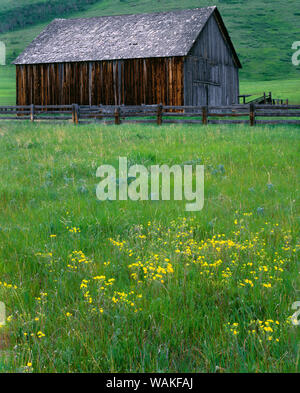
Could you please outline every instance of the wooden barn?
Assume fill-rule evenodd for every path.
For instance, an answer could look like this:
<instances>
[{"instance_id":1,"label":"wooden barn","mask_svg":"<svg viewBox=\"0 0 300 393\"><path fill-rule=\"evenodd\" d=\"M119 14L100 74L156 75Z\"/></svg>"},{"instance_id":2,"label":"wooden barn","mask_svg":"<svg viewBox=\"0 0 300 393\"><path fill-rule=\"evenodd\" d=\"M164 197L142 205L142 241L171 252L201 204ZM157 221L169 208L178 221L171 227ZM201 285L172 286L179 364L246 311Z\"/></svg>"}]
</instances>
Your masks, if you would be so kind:
<instances>
[{"instance_id":1,"label":"wooden barn","mask_svg":"<svg viewBox=\"0 0 300 393\"><path fill-rule=\"evenodd\" d=\"M239 87L239 70L241 64L217 7L202 8L159 13L98 17L79 19L55 19L26 49L16 60L17 105L65 105L75 103L82 105L133 105L162 103L166 105L227 105L238 103Z\"/></svg>"}]
</instances>

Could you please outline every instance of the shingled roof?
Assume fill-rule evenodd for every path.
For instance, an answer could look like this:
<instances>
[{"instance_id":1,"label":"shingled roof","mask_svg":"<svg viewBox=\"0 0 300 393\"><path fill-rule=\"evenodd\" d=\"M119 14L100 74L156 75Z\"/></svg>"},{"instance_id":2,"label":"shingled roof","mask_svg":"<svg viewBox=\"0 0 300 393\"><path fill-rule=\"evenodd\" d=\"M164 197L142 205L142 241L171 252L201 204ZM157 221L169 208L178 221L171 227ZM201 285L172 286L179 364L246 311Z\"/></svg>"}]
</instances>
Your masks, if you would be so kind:
<instances>
[{"instance_id":1,"label":"shingled roof","mask_svg":"<svg viewBox=\"0 0 300 393\"><path fill-rule=\"evenodd\" d=\"M211 15L215 12L220 16L216 7L209 7L159 13L111 16L75 19L55 19L25 50L15 61L14 64L33 64L90 61L112 60L138 58L161 57L186 56L204 27ZM225 27L229 44L232 48L235 56L237 57Z\"/></svg>"}]
</instances>

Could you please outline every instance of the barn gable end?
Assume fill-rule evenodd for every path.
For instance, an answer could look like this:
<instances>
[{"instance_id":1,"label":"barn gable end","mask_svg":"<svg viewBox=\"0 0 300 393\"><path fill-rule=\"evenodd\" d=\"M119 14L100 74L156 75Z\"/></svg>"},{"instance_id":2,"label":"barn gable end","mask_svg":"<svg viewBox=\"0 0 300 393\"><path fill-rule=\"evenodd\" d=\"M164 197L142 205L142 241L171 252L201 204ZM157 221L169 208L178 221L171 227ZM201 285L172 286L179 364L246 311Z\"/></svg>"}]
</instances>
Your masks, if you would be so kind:
<instances>
[{"instance_id":1,"label":"barn gable end","mask_svg":"<svg viewBox=\"0 0 300 393\"><path fill-rule=\"evenodd\" d=\"M185 79L184 83L185 87L185 91L184 95L185 105L229 105L238 103L239 87L239 73L238 71L241 66L235 52L232 51L231 41L227 40L227 31L221 20L220 14L217 12L212 14L193 46L189 54L185 59L184 69Z\"/></svg>"}]
</instances>

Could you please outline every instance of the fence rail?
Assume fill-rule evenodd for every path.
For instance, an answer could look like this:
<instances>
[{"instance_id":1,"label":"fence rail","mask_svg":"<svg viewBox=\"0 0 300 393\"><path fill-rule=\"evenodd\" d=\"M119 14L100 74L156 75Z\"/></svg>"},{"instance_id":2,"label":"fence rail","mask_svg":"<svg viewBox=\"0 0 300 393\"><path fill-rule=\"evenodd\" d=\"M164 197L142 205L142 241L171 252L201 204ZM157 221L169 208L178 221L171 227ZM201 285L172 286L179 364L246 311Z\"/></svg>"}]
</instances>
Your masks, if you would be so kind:
<instances>
[{"instance_id":1,"label":"fence rail","mask_svg":"<svg viewBox=\"0 0 300 393\"><path fill-rule=\"evenodd\" d=\"M40 121L69 121L76 124L98 120L107 124L136 123L156 123L157 125L174 123L182 124L186 123L207 125L208 124L249 124L252 126L260 124L300 124L300 105L259 105L251 103L228 106L204 106L200 107L190 106L166 106L162 105L120 106L80 106L76 104L70 105L58 105L44 106L40 105L18 106L0 106L0 120L30 120L31 122Z\"/></svg>"}]
</instances>

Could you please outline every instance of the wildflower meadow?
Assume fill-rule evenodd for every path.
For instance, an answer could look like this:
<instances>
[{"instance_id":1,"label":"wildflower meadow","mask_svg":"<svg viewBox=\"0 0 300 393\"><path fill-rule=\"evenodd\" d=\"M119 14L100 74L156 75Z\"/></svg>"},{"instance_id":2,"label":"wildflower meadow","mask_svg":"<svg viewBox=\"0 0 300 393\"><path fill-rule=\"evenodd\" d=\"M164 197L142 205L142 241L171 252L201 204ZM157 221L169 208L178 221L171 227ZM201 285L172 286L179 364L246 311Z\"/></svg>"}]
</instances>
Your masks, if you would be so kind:
<instances>
[{"instance_id":1,"label":"wildflower meadow","mask_svg":"<svg viewBox=\"0 0 300 393\"><path fill-rule=\"evenodd\" d=\"M299 216L300 135L297 127L195 126L82 125L75 127L71 125L27 124L0 124L0 301L6 305L6 323L0 327L0 372L299 372L299 349L300 327L296 323L292 306L299 299L299 253L300 249ZM199 163L205 167L205 202L202 211L185 212L185 201L98 201L96 195L96 168L104 164L116 165L120 156L128 157L128 163L145 165Z\"/></svg>"}]
</instances>

